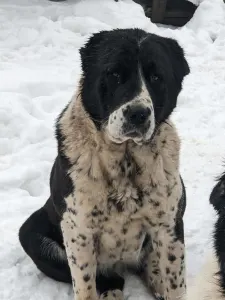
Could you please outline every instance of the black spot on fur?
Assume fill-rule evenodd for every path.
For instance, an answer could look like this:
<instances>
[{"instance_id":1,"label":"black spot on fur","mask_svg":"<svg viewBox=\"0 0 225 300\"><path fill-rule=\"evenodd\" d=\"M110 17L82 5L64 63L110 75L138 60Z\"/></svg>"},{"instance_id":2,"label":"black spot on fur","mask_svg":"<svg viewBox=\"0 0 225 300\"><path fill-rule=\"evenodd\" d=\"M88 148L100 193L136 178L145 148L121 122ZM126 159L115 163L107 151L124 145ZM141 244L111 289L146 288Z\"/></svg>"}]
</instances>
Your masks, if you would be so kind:
<instances>
[{"instance_id":1,"label":"black spot on fur","mask_svg":"<svg viewBox=\"0 0 225 300\"><path fill-rule=\"evenodd\" d=\"M83 270L88 267L88 263L83 264L80 268L82 270Z\"/></svg>"},{"instance_id":2,"label":"black spot on fur","mask_svg":"<svg viewBox=\"0 0 225 300\"><path fill-rule=\"evenodd\" d=\"M157 269L156 269L151 272L155 275L158 275L159 274L159 270Z\"/></svg>"},{"instance_id":3,"label":"black spot on fur","mask_svg":"<svg viewBox=\"0 0 225 300\"><path fill-rule=\"evenodd\" d=\"M178 288L177 284L171 283L171 287L174 291L175 290Z\"/></svg>"},{"instance_id":4,"label":"black spot on fur","mask_svg":"<svg viewBox=\"0 0 225 300\"><path fill-rule=\"evenodd\" d=\"M153 227L157 226L156 225L156 224L152 222L150 218L146 217L144 217L145 221Z\"/></svg>"},{"instance_id":5,"label":"black spot on fur","mask_svg":"<svg viewBox=\"0 0 225 300\"><path fill-rule=\"evenodd\" d=\"M119 239L116 243L116 247L121 247L122 244L120 240Z\"/></svg>"},{"instance_id":6,"label":"black spot on fur","mask_svg":"<svg viewBox=\"0 0 225 300\"><path fill-rule=\"evenodd\" d=\"M77 211L76 210L72 208L68 208L68 212L72 213L73 215L77 215Z\"/></svg>"},{"instance_id":7,"label":"black spot on fur","mask_svg":"<svg viewBox=\"0 0 225 300\"><path fill-rule=\"evenodd\" d=\"M142 207L143 205L143 192L139 187L137 190L138 197L139 198L135 199L135 201L139 207Z\"/></svg>"},{"instance_id":8,"label":"black spot on fur","mask_svg":"<svg viewBox=\"0 0 225 300\"><path fill-rule=\"evenodd\" d=\"M155 207L159 207L160 205L161 204L157 201L152 201L153 206Z\"/></svg>"},{"instance_id":9,"label":"black spot on fur","mask_svg":"<svg viewBox=\"0 0 225 300\"><path fill-rule=\"evenodd\" d=\"M174 282L172 278L170 278L170 282L171 286L172 289L176 289L177 287L178 286L175 287L176 284Z\"/></svg>"},{"instance_id":10,"label":"black spot on fur","mask_svg":"<svg viewBox=\"0 0 225 300\"><path fill-rule=\"evenodd\" d=\"M167 266L166 270L166 274L170 274L170 270Z\"/></svg>"},{"instance_id":11,"label":"black spot on fur","mask_svg":"<svg viewBox=\"0 0 225 300\"><path fill-rule=\"evenodd\" d=\"M157 215L159 217L157 218L161 218L164 214L165 216L165 212L163 211L159 211Z\"/></svg>"},{"instance_id":12,"label":"black spot on fur","mask_svg":"<svg viewBox=\"0 0 225 300\"><path fill-rule=\"evenodd\" d=\"M83 277L83 279L86 283L87 282L90 280L90 275L89 274L85 274Z\"/></svg>"},{"instance_id":13,"label":"black spot on fur","mask_svg":"<svg viewBox=\"0 0 225 300\"><path fill-rule=\"evenodd\" d=\"M173 263L175 260L176 262L176 258L177 259L175 255L171 254L168 254L168 260Z\"/></svg>"},{"instance_id":14,"label":"black spot on fur","mask_svg":"<svg viewBox=\"0 0 225 300\"><path fill-rule=\"evenodd\" d=\"M161 247L163 246L163 244L161 240L158 241L158 246Z\"/></svg>"},{"instance_id":15,"label":"black spot on fur","mask_svg":"<svg viewBox=\"0 0 225 300\"><path fill-rule=\"evenodd\" d=\"M77 261L76 258L73 254L71 257L72 264L75 264L75 266Z\"/></svg>"},{"instance_id":16,"label":"black spot on fur","mask_svg":"<svg viewBox=\"0 0 225 300\"><path fill-rule=\"evenodd\" d=\"M80 235L78 236L84 240L86 240L86 236L82 234L78 234Z\"/></svg>"},{"instance_id":17,"label":"black spot on fur","mask_svg":"<svg viewBox=\"0 0 225 300\"><path fill-rule=\"evenodd\" d=\"M108 197L108 207L110 211L113 207L120 213L122 213L124 210L124 203L120 201L119 201L113 197Z\"/></svg>"},{"instance_id":18,"label":"black spot on fur","mask_svg":"<svg viewBox=\"0 0 225 300\"><path fill-rule=\"evenodd\" d=\"M127 233L128 229L124 227L122 229L122 233L125 234Z\"/></svg>"}]
</instances>

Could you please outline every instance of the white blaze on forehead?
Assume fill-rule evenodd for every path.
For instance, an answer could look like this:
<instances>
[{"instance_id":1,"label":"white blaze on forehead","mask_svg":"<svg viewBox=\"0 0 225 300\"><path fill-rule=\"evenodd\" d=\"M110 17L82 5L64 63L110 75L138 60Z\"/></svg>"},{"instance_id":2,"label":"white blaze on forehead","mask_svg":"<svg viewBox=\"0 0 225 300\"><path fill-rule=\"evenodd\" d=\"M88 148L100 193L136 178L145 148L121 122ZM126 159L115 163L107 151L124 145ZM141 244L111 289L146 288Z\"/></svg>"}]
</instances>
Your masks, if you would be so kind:
<instances>
[{"instance_id":1,"label":"white blaze on forehead","mask_svg":"<svg viewBox=\"0 0 225 300\"><path fill-rule=\"evenodd\" d=\"M143 77L141 75L141 91L139 95L137 96L138 98L147 99L151 100L151 98L148 90L144 81Z\"/></svg>"},{"instance_id":2,"label":"white blaze on forehead","mask_svg":"<svg viewBox=\"0 0 225 300\"><path fill-rule=\"evenodd\" d=\"M144 138L145 140L149 140L154 132L155 128L155 119L153 103L150 95L143 78L141 74L141 78L142 86L141 91L138 97L145 106L146 104L146 107L149 107L151 111L150 120L150 125L148 130Z\"/></svg>"},{"instance_id":3,"label":"white blaze on forehead","mask_svg":"<svg viewBox=\"0 0 225 300\"><path fill-rule=\"evenodd\" d=\"M124 111L126 110L128 106L131 107L134 105L138 105L138 104L142 105L142 106L150 109L151 113L149 121L150 121L150 125L146 133L143 137L134 139L134 141L139 142L142 140L149 140L151 137L154 131L155 127L155 118L154 114L153 103L150 95L143 79L141 75L141 88L140 93L136 96L130 101L122 105L109 116L109 119L107 127L107 131L110 138L111 139L116 142L120 143L125 141L129 139L129 137L125 136L124 135L123 130L123 126L127 121L124 115Z\"/></svg>"},{"instance_id":4,"label":"white blaze on forehead","mask_svg":"<svg viewBox=\"0 0 225 300\"><path fill-rule=\"evenodd\" d=\"M144 81L143 77L141 75L141 90L139 94L135 97L136 101L140 101L140 103L146 105L148 107L150 107L150 105L152 110L153 108L153 103L151 97Z\"/></svg>"}]
</instances>

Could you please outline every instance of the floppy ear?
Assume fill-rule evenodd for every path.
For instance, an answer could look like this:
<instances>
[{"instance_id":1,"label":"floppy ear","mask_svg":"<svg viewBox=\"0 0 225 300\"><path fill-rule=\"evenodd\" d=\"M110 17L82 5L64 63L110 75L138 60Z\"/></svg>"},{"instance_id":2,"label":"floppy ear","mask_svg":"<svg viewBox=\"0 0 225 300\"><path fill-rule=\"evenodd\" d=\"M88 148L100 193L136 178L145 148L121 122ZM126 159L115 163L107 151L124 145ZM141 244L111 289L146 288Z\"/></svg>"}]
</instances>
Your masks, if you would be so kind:
<instances>
[{"instance_id":1,"label":"floppy ear","mask_svg":"<svg viewBox=\"0 0 225 300\"><path fill-rule=\"evenodd\" d=\"M85 74L87 73L89 67L90 68L92 66L96 64L96 53L100 47L101 42L104 40L105 35L106 31L102 31L100 32L95 34L91 36L87 42L80 50L81 59L82 65L82 69Z\"/></svg>"},{"instance_id":2,"label":"floppy ear","mask_svg":"<svg viewBox=\"0 0 225 300\"><path fill-rule=\"evenodd\" d=\"M178 85L179 83L180 87L182 83L184 77L190 73L190 69L188 64L185 58L183 49L181 47L176 40L169 38L167 38L166 40L167 48L169 49L167 49L171 59L172 67L174 71L174 77Z\"/></svg>"},{"instance_id":3,"label":"floppy ear","mask_svg":"<svg viewBox=\"0 0 225 300\"><path fill-rule=\"evenodd\" d=\"M90 115L94 121L95 125L100 128L102 116L103 116L103 107L100 101L100 96L99 92L100 92L99 88L101 79L99 75L99 63L98 61L102 54L101 52L102 44L105 40L106 31L102 31L91 36L87 42L80 50L81 62L84 80L82 85L81 90L82 101L85 109Z\"/></svg>"}]
</instances>

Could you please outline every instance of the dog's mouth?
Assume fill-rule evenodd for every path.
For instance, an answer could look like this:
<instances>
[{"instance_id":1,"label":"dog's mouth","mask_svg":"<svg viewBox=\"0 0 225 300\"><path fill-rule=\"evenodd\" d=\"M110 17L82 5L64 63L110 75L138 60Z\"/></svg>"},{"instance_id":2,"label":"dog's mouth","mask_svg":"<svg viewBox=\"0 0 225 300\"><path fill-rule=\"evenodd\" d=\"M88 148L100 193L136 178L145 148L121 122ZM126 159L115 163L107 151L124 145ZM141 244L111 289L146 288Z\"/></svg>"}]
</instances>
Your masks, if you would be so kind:
<instances>
[{"instance_id":1,"label":"dog's mouth","mask_svg":"<svg viewBox=\"0 0 225 300\"><path fill-rule=\"evenodd\" d=\"M131 106L127 105L128 107L117 110L111 114L107 123L105 123L105 129L109 139L115 143L120 144L126 141L131 140L137 144L141 144L145 143L150 140L154 130L155 125L154 116L149 107L135 105Z\"/></svg>"},{"instance_id":2,"label":"dog's mouth","mask_svg":"<svg viewBox=\"0 0 225 300\"><path fill-rule=\"evenodd\" d=\"M111 134L108 132L107 131L107 135L109 139L109 140L117 144L121 144L126 140L121 139L123 138L116 137Z\"/></svg>"},{"instance_id":3,"label":"dog's mouth","mask_svg":"<svg viewBox=\"0 0 225 300\"><path fill-rule=\"evenodd\" d=\"M133 140L136 144L142 144L145 140L145 136L140 132L136 130L129 131L125 132L119 136L116 136L109 132L111 131L107 130L107 135L109 139L113 142L117 144L121 144L129 140Z\"/></svg>"},{"instance_id":4,"label":"dog's mouth","mask_svg":"<svg viewBox=\"0 0 225 300\"><path fill-rule=\"evenodd\" d=\"M128 138L141 138L143 135L139 132L135 130L134 130L132 131L131 131L124 133L124 136Z\"/></svg>"}]
</instances>

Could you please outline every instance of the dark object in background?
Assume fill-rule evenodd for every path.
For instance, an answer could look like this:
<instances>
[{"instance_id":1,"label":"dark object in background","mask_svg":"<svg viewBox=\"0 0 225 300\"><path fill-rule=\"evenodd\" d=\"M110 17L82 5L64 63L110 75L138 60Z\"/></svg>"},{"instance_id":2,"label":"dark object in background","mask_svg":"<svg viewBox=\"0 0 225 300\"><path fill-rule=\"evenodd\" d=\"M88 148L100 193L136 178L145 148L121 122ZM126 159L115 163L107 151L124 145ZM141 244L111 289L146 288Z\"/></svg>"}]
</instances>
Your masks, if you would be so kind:
<instances>
[{"instance_id":1,"label":"dark object in background","mask_svg":"<svg viewBox=\"0 0 225 300\"><path fill-rule=\"evenodd\" d=\"M186 24L192 17L197 7L197 6L190 2L186 0L132 0L135 2L139 4L143 7L146 16L150 18L153 23L159 23L169 25L178 26L182 26Z\"/></svg>"},{"instance_id":2,"label":"dark object in background","mask_svg":"<svg viewBox=\"0 0 225 300\"><path fill-rule=\"evenodd\" d=\"M186 24L192 17L197 7L197 6L193 4L187 0L132 0L139 4L143 7L146 16L150 18L153 23L159 23L169 25L178 26L182 26ZM55 2L61 2L67 0L49 0ZM115 0L113 1L117 2L120 0Z\"/></svg>"}]
</instances>

